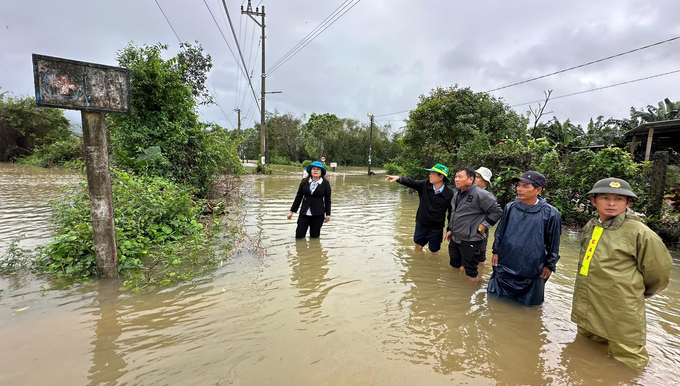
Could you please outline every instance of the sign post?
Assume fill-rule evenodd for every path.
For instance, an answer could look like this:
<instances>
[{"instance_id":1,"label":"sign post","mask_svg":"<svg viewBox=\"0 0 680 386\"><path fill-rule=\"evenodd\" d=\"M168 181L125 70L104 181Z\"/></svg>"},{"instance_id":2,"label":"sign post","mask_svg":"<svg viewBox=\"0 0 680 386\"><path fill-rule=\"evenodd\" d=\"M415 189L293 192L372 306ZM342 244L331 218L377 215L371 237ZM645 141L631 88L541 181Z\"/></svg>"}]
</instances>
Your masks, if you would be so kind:
<instances>
[{"instance_id":1,"label":"sign post","mask_svg":"<svg viewBox=\"0 0 680 386\"><path fill-rule=\"evenodd\" d=\"M95 253L98 273L100 277L113 277L117 275L117 251L115 231L115 224L107 147L107 136L105 122L105 113L130 114L130 85L129 70L121 68L81 62L33 54L33 64L36 100L38 106L42 106L81 110L85 159L86 166Z\"/></svg>"}]
</instances>

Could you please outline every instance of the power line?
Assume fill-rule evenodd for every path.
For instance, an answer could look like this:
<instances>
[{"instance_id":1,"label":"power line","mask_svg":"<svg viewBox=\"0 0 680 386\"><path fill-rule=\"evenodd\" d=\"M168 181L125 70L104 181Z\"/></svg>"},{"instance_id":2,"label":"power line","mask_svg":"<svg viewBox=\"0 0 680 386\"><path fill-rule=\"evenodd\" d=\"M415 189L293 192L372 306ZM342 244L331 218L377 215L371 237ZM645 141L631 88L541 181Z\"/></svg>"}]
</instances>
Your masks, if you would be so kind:
<instances>
[{"instance_id":1,"label":"power line","mask_svg":"<svg viewBox=\"0 0 680 386\"><path fill-rule=\"evenodd\" d=\"M181 40L176 32L174 28L167 17L157 0L154 0L162 13L167 22L180 43L181 43Z\"/></svg>"},{"instance_id":2,"label":"power line","mask_svg":"<svg viewBox=\"0 0 680 386\"><path fill-rule=\"evenodd\" d=\"M378 115L375 115L375 117L387 116L392 115L400 114L405 112L409 112L413 109L408 109L410 110L406 110L390 113Z\"/></svg>"},{"instance_id":3,"label":"power line","mask_svg":"<svg viewBox=\"0 0 680 386\"><path fill-rule=\"evenodd\" d=\"M211 94L213 98L213 99L217 105L223 113L228 122L232 125L232 128L236 126L233 123L229 118L219 103L212 89L206 84L206 86ZM180 44L180 46L182 42L171 23L160 5L157 0L155 0L156 3L171 29L175 35L177 39Z\"/></svg>"},{"instance_id":4,"label":"power line","mask_svg":"<svg viewBox=\"0 0 680 386\"><path fill-rule=\"evenodd\" d=\"M285 54L277 61L271 66L273 67L277 65L284 59L288 56L298 47L302 44L314 33L331 17L343 6L351 0L346 0L339 6L328 16L318 25L299 42Z\"/></svg>"},{"instance_id":5,"label":"power line","mask_svg":"<svg viewBox=\"0 0 680 386\"><path fill-rule=\"evenodd\" d=\"M253 92L253 96L255 99L259 111L260 108L259 103L257 103L257 98L253 89L250 77L248 77L247 72L247 66L243 57L238 40L235 33L225 0L222 0L229 24L230 28L232 32L241 61L245 70L245 74L249 83L250 87ZM207 2L206 5L207 7Z\"/></svg>"},{"instance_id":6,"label":"power line","mask_svg":"<svg viewBox=\"0 0 680 386\"><path fill-rule=\"evenodd\" d=\"M237 58L230 46L215 17L207 3L206 0L203 1L219 31L236 62L237 66L245 75L247 78L247 72L245 68L241 67ZM253 93L253 96L257 104L257 98L253 89L252 84L248 78L248 81L250 88ZM259 108L259 102L258 104L258 110ZM238 47L238 41L237 44Z\"/></svg>"},{"instance_id":7,"label":"power line","mask_svg":"<svg viewBox=\"0 0 680 386\"><path fill-rule=\"evenodd\" d=\"M279 60L278 64L273 65L267 72L267 76L274 72L294 56L307 45L313 41L317 37L333 24L345 14L360 2L362 0L357 0L357 2L348 7L348 5L344 6L345 11L338 15L330 22L325 25L325 27L317 32L302 45L295 49L290 50L295 52L290 53L285 59L283 58ZM301 44L305 39L297 44ZM348 0L346 0L344 4L348 2ZM320 24L317 28L319 28Z\"/></svg>"},{"instance_id":8,"label":"power line","mask_svg":"<svg viewBox=\"0 0 680 386\"><path fill-rule=\"evenodd\" d=\"M673 71L646 77L624 82L619 83L592 89L574 93L559 96L555 97L551 97L550 100L559 99L581 94L592 92L614 87L646 80L663 76L671 74L680 72L680 69ZM543 102L546 100L546 99L529 102L513 105L510 107L514 107L528 105L534 103L538 103Z\"/></svg>"},{"instance_id":9,"label":"power line","mask_svg":"<svg viewBox=\"0 0 680 386\"><path fill-rule=\"evenodd\" d=\"M257 48L255 54L254 61L258 61L257 60L259 53L259 48L262 40L258 39L258 43ZM254 66L251 70L250 75L251 80L254 72ZM241 103L242 106L245 100L245 97L244 97ZM249 63L250 64L253 62Z\"/></svg>"},{"instance_id":10,"label":"power line","mask_svg":"<svg viewBox=\"0 0 680 386\"><path fill-rule=\"evenodd\" d=\"M638 51L662 44L670 42L675 40L680 39L680 35L672 38L651 44L631 50L621 53L575 66L533 78L523 81L518 82L497 88L486 91L484 92L487 93L504 89L518 85L528 83L533 81L569 71L576 69L622 56Z\"/></svg>"}]
</instances>

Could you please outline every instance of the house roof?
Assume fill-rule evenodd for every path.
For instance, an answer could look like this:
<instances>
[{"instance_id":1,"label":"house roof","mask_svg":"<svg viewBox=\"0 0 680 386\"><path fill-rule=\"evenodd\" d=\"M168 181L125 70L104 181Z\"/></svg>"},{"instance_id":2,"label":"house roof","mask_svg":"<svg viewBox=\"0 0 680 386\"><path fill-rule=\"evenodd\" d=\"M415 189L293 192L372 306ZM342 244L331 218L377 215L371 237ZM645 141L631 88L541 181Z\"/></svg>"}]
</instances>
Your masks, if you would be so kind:
<instances>
[{"instance_id":1,"label":"house roof","mask_svg":"<svg viewBox=\"0 0 680 386\"><path fill-rule=\"evenodd\" d=\"M633 129L629 131L625 134L626 137L630 137L635 135L644 134L648 132L650 128L654 128L654 134L667 131L680 131L680 119L670 120L644 123Z\"/></svg>"}]
</instances>

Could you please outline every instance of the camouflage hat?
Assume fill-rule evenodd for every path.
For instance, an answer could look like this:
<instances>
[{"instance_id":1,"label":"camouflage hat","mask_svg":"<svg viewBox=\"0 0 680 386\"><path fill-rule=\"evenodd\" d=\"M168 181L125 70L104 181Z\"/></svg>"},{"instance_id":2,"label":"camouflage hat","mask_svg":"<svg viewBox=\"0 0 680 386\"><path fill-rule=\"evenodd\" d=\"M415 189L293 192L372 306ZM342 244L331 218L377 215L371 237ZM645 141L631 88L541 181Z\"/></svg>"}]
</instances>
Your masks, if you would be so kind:
<instances>
[{"instance_id":1,"label":"camouflage hat","mask_svg":"<svg viewBox=\"0 0 680 386\"><path fill-rule=\"evenodd\" d=\"M600 180L595 183L593 187L586 195L586 197L596 194L613 194L627 196L635 199L639 198L632 192L631 186L624 180L616 178L606 178Z\"/></svg>"}]
</instances>

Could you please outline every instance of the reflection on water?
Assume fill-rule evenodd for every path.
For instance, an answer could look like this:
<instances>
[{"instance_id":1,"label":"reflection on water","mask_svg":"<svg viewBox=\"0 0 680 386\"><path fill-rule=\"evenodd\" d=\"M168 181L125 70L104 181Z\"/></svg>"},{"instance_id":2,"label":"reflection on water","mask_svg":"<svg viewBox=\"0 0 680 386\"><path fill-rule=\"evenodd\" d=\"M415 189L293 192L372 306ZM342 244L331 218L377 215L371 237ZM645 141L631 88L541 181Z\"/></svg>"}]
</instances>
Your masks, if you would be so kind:
<instances>
[{"instance_id":1,"label":"reflection on water","mask_svg":"<svg viewBox=\"0 0 680 386\"><path fill-rule=\"evenodd\" d=\"M102 281L80 284L67 289L44 291L52 283L30 278L20 286L17 278L0 281L0 384L107 385L161 385L172 384L205 385L428 384L644 384L677 384L680 380L680 276L675 270L669 289L648 302L648 336L649 366L642 372L633 371L608 357L606 346L576 336L576 326L570 322L571 297L578 258L578 236L565 231L562 240L562 259L546 287L546 301L543 306L527 308L509 300L486 296L486 286L492 267L480 267L481 284L472 283L449 267L446 247L437 257L414 249L411 241L418 198L382 181L379 176L327 175L333 187L334 212L331 221L323 226L320 239L294 240L295 220L285 220L301 176L281 173L244 184L247 232L262 239L267 256L239 255L215 273L174 287L154 290L145 294L131 294L116 282ZM45 228L33 236L44 241L48 232ZM2 185L4 198L14 196Z\"/></svg>"}]
</instances>

